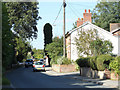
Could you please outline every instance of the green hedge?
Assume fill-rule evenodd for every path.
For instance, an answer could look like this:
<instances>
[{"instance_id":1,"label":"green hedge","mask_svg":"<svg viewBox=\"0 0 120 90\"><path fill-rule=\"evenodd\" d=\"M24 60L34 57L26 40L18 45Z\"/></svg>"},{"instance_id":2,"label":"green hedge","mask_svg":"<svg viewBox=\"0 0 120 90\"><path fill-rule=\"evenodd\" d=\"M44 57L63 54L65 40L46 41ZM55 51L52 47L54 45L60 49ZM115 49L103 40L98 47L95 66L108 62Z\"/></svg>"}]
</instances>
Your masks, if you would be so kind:
<instances>
[{"instance_id":1,"label":"green hedge","mask_svg":"<svg viewBox=\"0 0 120 90\"><path fill-rule=\"evenodd\" d=\"M98 71L102 71L106 69L105 68L109 69L109 63L113 60L115 59L111 56L107 54L103 55L99 55L97 58L96 63L97 69Z\"/></svg>"},{"instance_id":2,"label":"green hedge","mask_svg":"<svg viewBox=\"0 0 120 90\"><path fill-rule=\"evenodd\" d=\"M118 57L116 57L115 60L113 60L110 64L110 68L114 71L115 71L116 74L120 75L120 56Z\"/></svg>"},{"instance_id":3,"label":"green hedge","mask_svg":"<svg viewBox=\"0 0 120 90\"><path fill-rule=\"evenodd\" d=\"M96 59L97 61L97 56L94 56L90 58L90 66L93 70L97 70Z\"/></svg>"},{"instance_id":4,"label":"green hedge","mask_svg":"<svg viewBox=\"0 0 120 90\"><path fill-rule=\"evenodd\" d=\"M78 59L77 58L76 63L81 67L90 67L90 57L82 57Z\"/></svg>"},{"instance_id":5,"label":"green hedge","mask_svg":"<svg viewBox=\"0 0 120 90\"><path fill-rule=\"evenodd\" d=\"M80 58L76 60L76 62L79 66L80 67L90 67L94 70L102 71L106 69L105 68L109 69L109 66L110 62L114 60L114 59L115 58L110 55L106 54L104 55L95 56L89 57L80 57Z\"/></svg>"}]
</instances>

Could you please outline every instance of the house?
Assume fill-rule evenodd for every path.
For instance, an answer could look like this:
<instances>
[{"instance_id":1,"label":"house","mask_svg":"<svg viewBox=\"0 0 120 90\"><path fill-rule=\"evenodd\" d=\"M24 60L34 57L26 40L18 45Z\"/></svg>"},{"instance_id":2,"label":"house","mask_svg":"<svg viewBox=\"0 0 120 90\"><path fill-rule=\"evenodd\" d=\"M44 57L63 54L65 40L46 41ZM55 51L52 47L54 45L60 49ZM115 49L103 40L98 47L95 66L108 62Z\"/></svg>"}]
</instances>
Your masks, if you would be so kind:
<instances>
[{"instance_id":1,"label":"house","mask_svg":"<svg viewBox=\"0 0 120 90\"><path fill-rule=\"evenodd\" d=\"M110 32L107 31L91 23L92 22L90 10L89 9L87 14L87 12L86 9L84 14L83 12L83 18L79 19L81 18L78 18L77 23L77 28L74 29L67 32L66 37L66 42L67 58L68 58L75 61L77 58L78 60L78 53L77 48L75 44L75 37L77 37L78 31L80 31L82 29L86 31L87 30L92 30L96 29L97 31L97 35L101 38L105 40L109 40L112 44L113 45L113 49L112 53L116 55L120 55L120 23L111 23L110 26Z\"/></svg>"}]
</instances>

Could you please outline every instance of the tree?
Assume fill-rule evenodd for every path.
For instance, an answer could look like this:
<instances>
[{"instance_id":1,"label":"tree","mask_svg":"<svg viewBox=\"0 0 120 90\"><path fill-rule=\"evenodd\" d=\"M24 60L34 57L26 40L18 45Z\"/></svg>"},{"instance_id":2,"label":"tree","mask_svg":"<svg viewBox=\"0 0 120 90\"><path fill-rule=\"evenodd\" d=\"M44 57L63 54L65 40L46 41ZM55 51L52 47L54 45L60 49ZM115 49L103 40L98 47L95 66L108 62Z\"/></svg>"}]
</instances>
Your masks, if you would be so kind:
<instances>
[{"instance_id":1,"label":"tree","mask_svg":"<svg viewBox=\"0 0 120 90\"><path fill-rule=\"evenodd\" d=\"M38 31L36 26L37 24L37 20L41 19L40 18L39 16L38 18L38 6L37 8L38 3L36 2L7 2L6 5L9 19L9 23L12 27L13 30L16 35L20 36L25 39L27 38L31 39L29 38L36 38L37 36L37 31Z\"/></svg>"},{"instance_id":2,"label":"tree","mask_svg":"<svg viewBox=\"0 0 120 90\"><path fill-rule=\"evenodd\" d=\"M80 56L83 54L88 56L92 54L93 53L89 50L91 49L90 46L91 41L95 40L96 36L96 30L85 30L81 28L80 32L79 30L77 36L76 38L75 36L75 44L77 47L79 57Z\"/></svg>"},{"instance_id":3,"label":"tree","mask_svg":"<svg viewBox=\"0 0 120 90\"><path fill-rule=\"evenodd\" d=\"M120 10L119 5L120 7L120 2L110 2L107 0L106 1L105 3L105 1L103 2L98 3L95 7L92 14L92 17L94 24L100 27L105 29L105 30L109 31L109 27L110 25L108 24L113 23L120 23L120 16L119 12Z\"/></svg>"},{"instance_id":4,"label":"tree","mask_svg":"<svg viewBox=\"0 0 120 90\"><path fill-rule=\"evenodd\" d=\"M112 52L113 48L112 43L111 42L107 40L103 40L99 38L97 38L97 39L92 41L90 44L91 51L95 54L93 55L95 55L108 54ZM94 52L95 49L95 53Z\"/></svg>"},{"instance_id":5,"label":"tree","mask_svg":"<svg viewBox=\"0 0 120 90\"><path fill-rule=\"evenodd\" d=\"M77 47L79 57L80 56L84 55L91 56L95 55L108 54L112 52L113 47L111 42L107 40L104 40L98 37L97 35L97 31L95 30L81 30L77 33L79 34L77 36L79 37L75 37L75 44Z\"/></svg>"},{"instance_id":6,"label":"tree","mask_svg":"<svg viewBox=\"0 0 120 90\"><path fill-rule=\"evenodd\" d=\"M44 56L44 51L41 49L37 49L35 48L31 50L34 52L33 56L38 59L45 57Z\"/></svg>"},{"instance_id":7,"label":"tree","mask_svg":"<svg viewBox=\"0 0 120 90\"><path fill-rule=\"evenodd\" d=\"M15 46L16 50L16 53L17 61L21 61L20 62L24 59L27 59L27 55L29 51L30 52L31 51L31 47L29 42L26 41L19 37L14 39L16 40L16 46L16 48Z\"/></svg>"},{"instance_id":8,"label":"tree","mask_svg":"<svg viewBox=\"0 0 120 90\"><path fill-rule=\"evenodd\" d=\"M45 49L46 45L52 42L52 26L48 23L46 23L44 27L44 31L43 29L44 33L44 47Z\"/></svg>"},{"instance_id":9,"label":"tree","mask_svg":"<svg viewBox=\"0 0 120 90\"><path fill-rule=\"evenodd\" d=\"M60 38L56 37L54 37L52 43L48 44L46 47L46 49L45 49L50 57L50 58L54 59L58 56L62 56L63 54L63 38L58 39Z\"/></svg>"},{"instance_id":10,"label":"tree","mask_svg":"<svg viewBox=\"0 0 120 90\"><path fill-rule=\"evenodd\" d=\"M45 49L47 44L51 43L52 41L52 26L48 23L46 23L44 27L44 31L43 29L44 35L44 51L46 56L47 54L49 66L50 66L50 60L52 59L50 59L48 54L47 53L46 49Z\"/></svg>"},{"instance_id":11,"label":"tree","mask_svg":"<svg viewBox=\"0 0 120 90\"><path fill-rule=\"evenodd\" d=\"M2 64L4 68L6 68L10 66L11 66L11 65L14 60L14 54L15 56L14 49L14 41L13 43L14 36L11 30L10 31L11 26L9 25L8 20L9 19L8 16L7 10L5 4L6 3L2 3Z\"/></svg>"}]
</instances>

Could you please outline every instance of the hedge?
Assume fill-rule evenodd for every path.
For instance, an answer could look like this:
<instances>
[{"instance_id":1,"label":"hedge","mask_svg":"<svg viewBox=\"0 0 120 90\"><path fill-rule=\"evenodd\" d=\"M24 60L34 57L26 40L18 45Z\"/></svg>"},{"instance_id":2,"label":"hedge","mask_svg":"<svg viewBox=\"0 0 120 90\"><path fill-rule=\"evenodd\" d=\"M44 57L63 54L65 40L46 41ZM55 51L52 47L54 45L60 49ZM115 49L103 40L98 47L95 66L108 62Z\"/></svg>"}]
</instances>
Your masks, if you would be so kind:
<instances>
[{"instance_id":1,"label":"hedge","mask_svg":"<svg viewBox=\"0 0 120 90\"><path fill-rule=\"evenodd\" d=\"M76 62L79 66L80 67L90 67L90 57L82 57L78 59L77 58Z\"/></svg>"}]
</instances>

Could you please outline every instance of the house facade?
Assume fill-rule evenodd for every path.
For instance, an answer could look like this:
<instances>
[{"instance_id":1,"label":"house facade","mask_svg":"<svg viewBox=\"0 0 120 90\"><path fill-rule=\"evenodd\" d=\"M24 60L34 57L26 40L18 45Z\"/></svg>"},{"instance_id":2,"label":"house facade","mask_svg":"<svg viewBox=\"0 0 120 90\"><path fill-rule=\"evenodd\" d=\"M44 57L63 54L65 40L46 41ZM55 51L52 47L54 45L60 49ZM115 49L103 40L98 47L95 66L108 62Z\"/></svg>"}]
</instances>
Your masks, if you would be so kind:
<instances>
[{"instance_id":1,"label":"house facade","mask_svg":"<svg viewBox=\"0 0 120 90\"><path fill-rule=\"evenodd\" d=\"M66 42L67 58L68 58L75 61L75 60L79 58L78 56L78 52L77 48L75 44L75 38L79 36L77 36L78 32L78 31L83 30L95 30L93 29L97 30L97 36L102 39L104 40L108 40L112 43L113 47L113 49L112 53L116 55L120 55L120 29L119 27L120 23L113 23L115 24L111 23L110 26L110 32L107 31L91 23L92 22L91 18L91 14L89 9L87 14L87 12L86 9L84 14L83 12L83 18L79 19L81 18L78 18L77 23L77 28L74 29L69 31L68 33L67 31L66 38Z\"/></svg>"}]
</instances>

